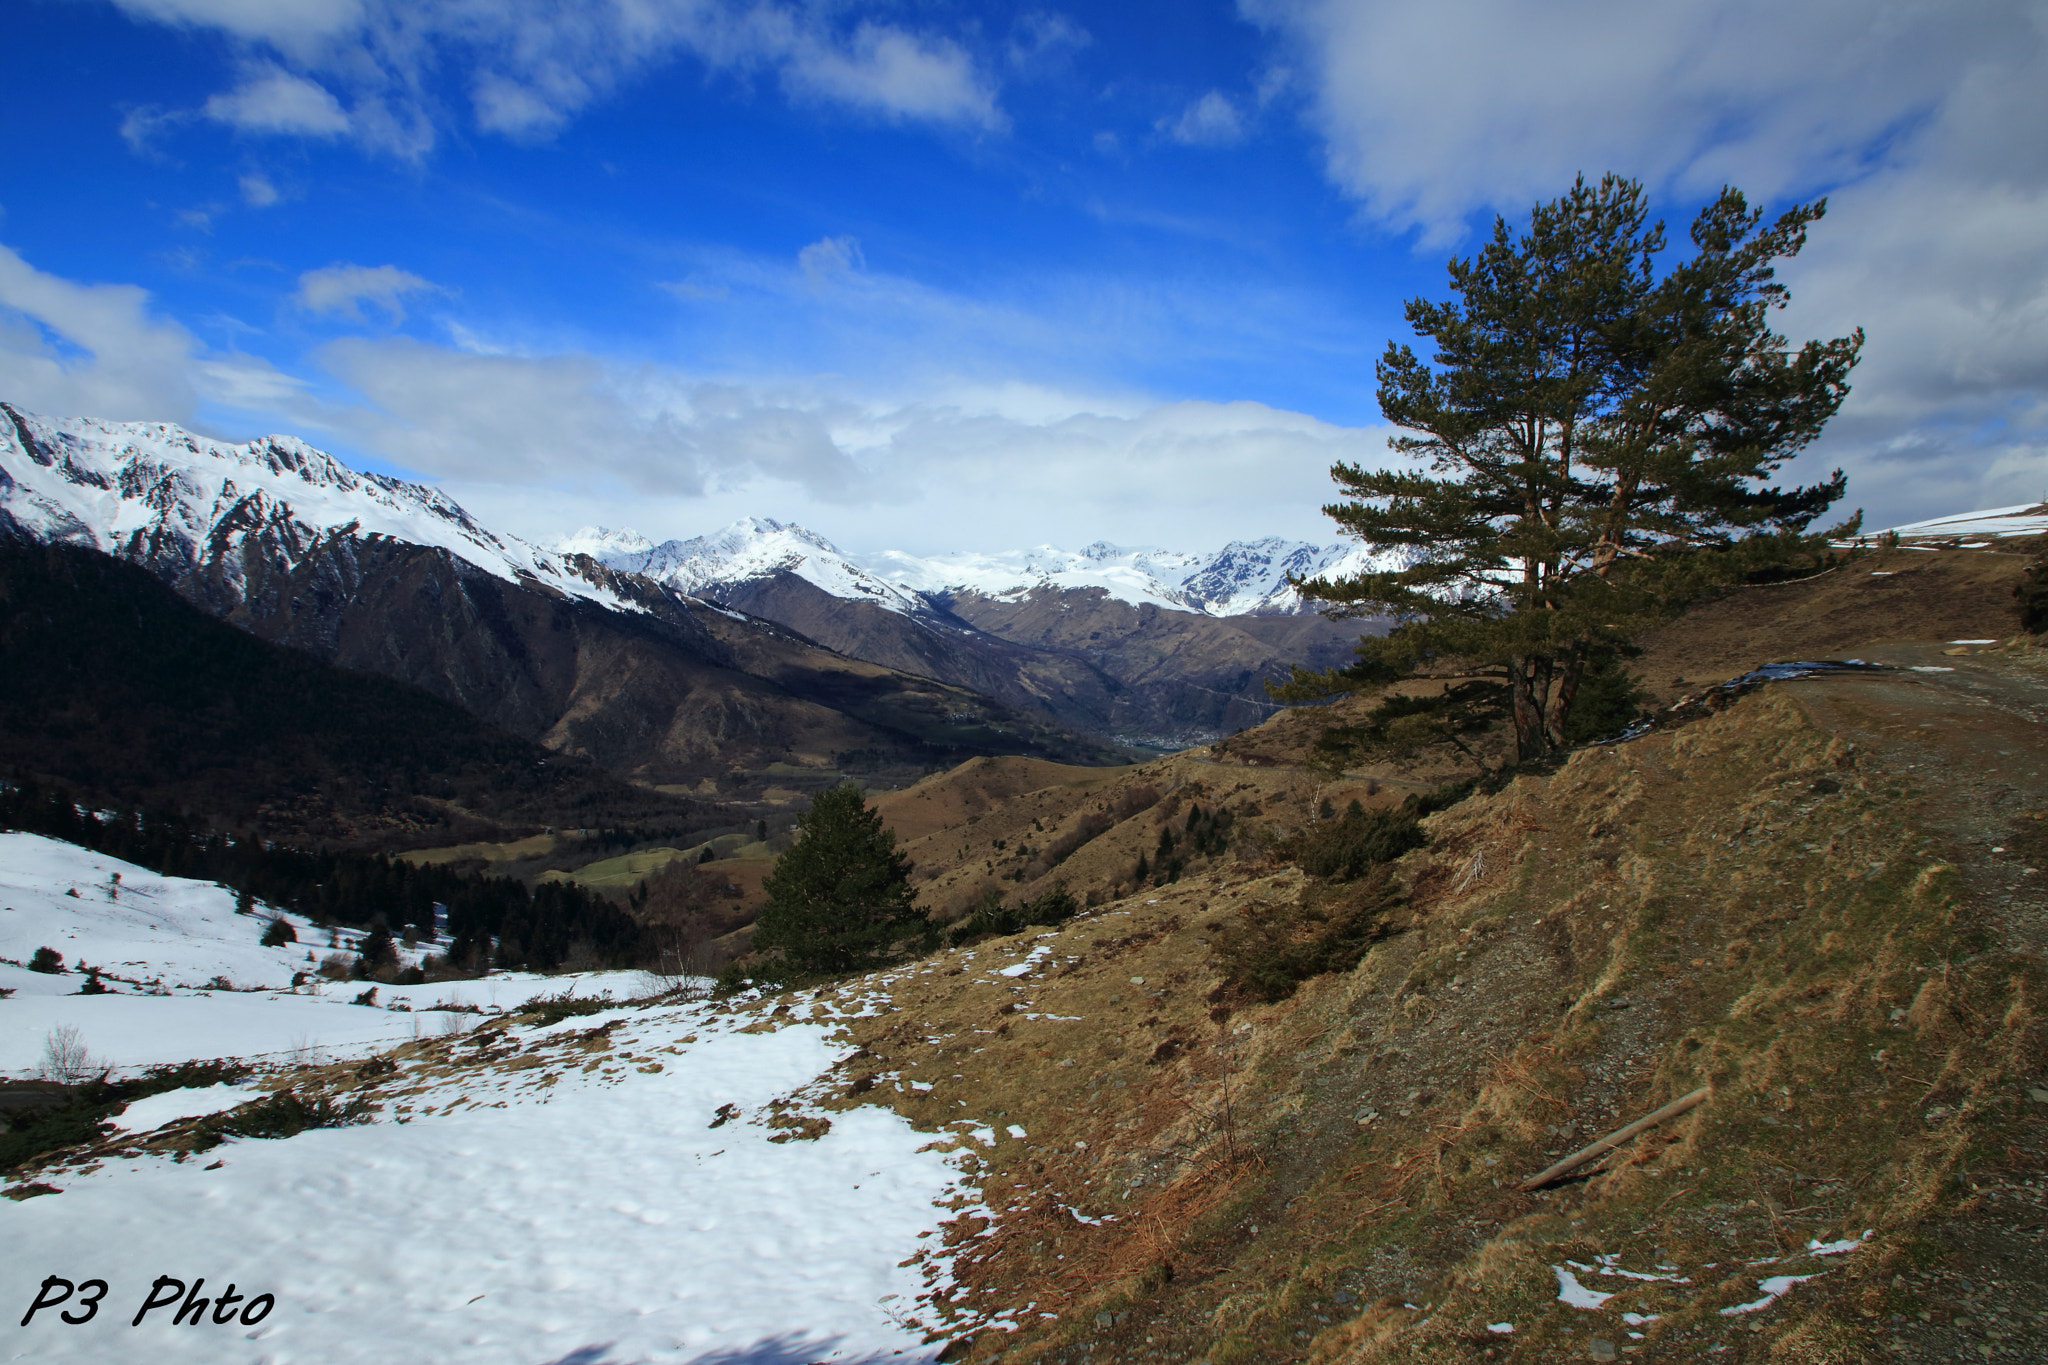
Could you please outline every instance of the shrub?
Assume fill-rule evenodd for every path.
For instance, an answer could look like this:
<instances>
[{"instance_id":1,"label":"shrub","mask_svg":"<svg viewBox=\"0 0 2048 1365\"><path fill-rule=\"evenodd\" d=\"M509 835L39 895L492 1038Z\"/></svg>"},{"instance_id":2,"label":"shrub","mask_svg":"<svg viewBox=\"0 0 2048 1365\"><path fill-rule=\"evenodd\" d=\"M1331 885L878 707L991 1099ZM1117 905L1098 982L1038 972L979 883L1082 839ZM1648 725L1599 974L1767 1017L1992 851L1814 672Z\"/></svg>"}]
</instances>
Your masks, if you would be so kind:
<instances>
[{"instance_id":1,"label":"shrub","mask_svg":"<svg viewBox=\"0 0 2048 1365\"><path fill-rule=\"evenodd\" d=\"M322 1095L307 1099L291 1090L276 1092L267 1099L201 1125L203 1132L213 1138L234 1137L261 1139L283 1139L308 1129L346 1126L370 1122L370 1104L361 1098L339 1103L334 1097Z\"/></svg>"},{"instance_id":2,"label":"shrub","mask_svg":"<svg viewBox=\"0 0 2048 1365\"><path fill-rule=\"evenodd\" d=\"M109 993L109 988L101 981L99 969L87 969L87 979L81 986L78 993L82 995L92 995Z\"/></svg>"},{"instance_id":3,"label":"shrub","mask_svg":"<svg viewBox=\"0 0 2048 1365\"><path fill-rule=\"evenodd\" d=\"M2014 588L2013 596L2017 600L2022 628L2030 634L2039 634L2048 629L2048 560L2041 560L2027 567L2020 583Z\"/></svg>"},{"instance_id":4,"label":"shrub","mask_svg":"<svg viewBox=\"0 0 2048 1365\"><path fill-rule=\"evenodd\" d=\"M61 1024L52 1028L46 1036L41 1071L46 1080L75 1084L89 1074L92 1066L91 1057L81 1038L79 1029L74 1025Z\"/></svg>"},{"instance_id":5,"label":"shrub","mask_svg":"<svg viewBox=\"0 0 2048 1365\"><path fill-rule=\"evenodd\" d=\"M1088 843L1114 826L1115 821L1105 812L1091 811L1084 814L1073 828L1053 840L1040 854L1037 860L1047 870L1059 865Z\"/></svg>"},{"instance_id":6,"label":"shrub","mask_svg":"<svg viewBox=\"0 0 2048 1365\"><path fill-rule=\"evenodd\" d=\"M948 932L954 947L981 938L1014 934L1034 926L1052 927L1071 919L1082 908L1077 899L1061 884L1029 901L1010 907L1004 905L1001 891L992 887L986 890L967 915Z\"/></svg>"},{"instance_id":7,"label":"shrub","mask_svg":"<svg viewBox=\"0 0 2048 1365\"><path fill-rule=\"evenodd\" d=\"M268 920L260 938L260 944L269 947L279 947L297 942L296 930L283 917L279 916Z\"/></svg>"},{"instance_id":8,"label":"shrub","mask_svg":"<svg viewBox=\"0 0 2048 1365\"><path fill-rule=\"evenodd\" d=\"M28 970L46 974L60 974L65 971L62 955L48 946L41 946L34 951L27 966Z\"/></svg>"},{"instance_id":9,"label":"shrub","mask_svg":"<svg viewBox=\"0 0 2048 1365\"><path fill-rule=\"evenodd\" d=\"M1113 821L1120 822L1157 804L1162 797L1155 785L1141 784L1127 789L1120 794L1109 811Z\"/></svg>"},{"instance_id":10,"label":"shrub","mask_svg":"<svg viewBox=\"0 0 2048 1365\"><path fill-rule=\"evenodd\" d=\"M1299 864L1309 875L1333 881L1356 880L1378 865L1392 861L1410 850L1427 844L1419 823L1418 804L1365 809L1355 799L1341 818L1322 826L1306 837L1299 853Z\"/></svg>"},{"instance_id":11,"label":"shrub","mask_svg":"<svg viewBox=\"0 0 2048 1365\"><path fill-rule=\"evenodd\" d=\"M1021 906L1019 912L1027 925L1056 926L1072 918L1082 908L1076 898L1060 883Z\"/></svg>"},{"instance_id":12,"label":"shrub","mask_svg":"<svg viewBox=\"0 0 2048 1365\"><path fill-rule=\"evenodd\" d=\"M964 917L950 928L949 939L955 947L980 938L1018 933L1025 927L1017 912L1005 906L1003 892L992 886L985 889Z\"/></svg>"},{"instance_id":13,"label":"shrub","mask_svg":"<svg viewBox=\"0 0 2048 1365\"><path fill-rule=\"evenodd\" d=\"M1289 997L1303 981L1321 974L1352 970L1375 942L1387 936L1387 912L1401 904L1399 889L1387 868L1381 866L1353 887L1312 889L1298 905L1249 905L1215 934L1212 951L1225 978L1221 993L1272 1003Z\"/></svg>"},{"instance_id":14,"label":"shrub","mask_svg":"<svg viewBox=\"0 0 2048 1365\"><path fill-rule=\"evenodd\" d=\"M536 997L520 1007L517 1013L534 1019L537 1026L548 1026L567 1018L591 1015L613 1007L617 1003L607 994L599 996L577 996L566 990L557 994Z\"/></svg>"}]
</instances>

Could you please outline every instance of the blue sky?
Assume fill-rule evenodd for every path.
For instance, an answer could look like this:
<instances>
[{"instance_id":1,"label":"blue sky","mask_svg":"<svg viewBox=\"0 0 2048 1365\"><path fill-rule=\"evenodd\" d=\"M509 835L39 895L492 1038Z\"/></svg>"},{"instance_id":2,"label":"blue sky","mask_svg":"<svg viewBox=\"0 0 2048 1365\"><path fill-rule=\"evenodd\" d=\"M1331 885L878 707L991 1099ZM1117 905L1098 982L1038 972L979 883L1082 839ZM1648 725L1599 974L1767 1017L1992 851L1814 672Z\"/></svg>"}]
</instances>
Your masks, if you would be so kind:
<instances>
[{"instance_id":1,"label":"blue sky","mask_svg":"<svg viewBox=\"0 0 2048 1365\"><path fill-rule=\"evenodd\" d=\"M1267 533L1321 539L1329 462L1384 459L1370 370L1410 294L1443 294L1443 263L1498 211L1516 216L1584 170L1643 177L1676 227L1724 180L1776 205L1825 192L1833 208L1792 270L1794 339L1865 326L1872 336L1850 408L1795 475L1842 464L1878 522L2043 496L2048 479L2048 68L2041 8L2015 3L1618 4L1608 0L1449 0L1429 6L1306 0L1087 6L695 0L27 0L10 7L9 178L0 187L0 396L40 411L181 421L222 437L293 431L365 465L437 479L492 524L539 538L588 521L688 536L748 512L803 521L853 549L946 550L1095 540L1198 546Z\"/></svg>"}]
</instances>

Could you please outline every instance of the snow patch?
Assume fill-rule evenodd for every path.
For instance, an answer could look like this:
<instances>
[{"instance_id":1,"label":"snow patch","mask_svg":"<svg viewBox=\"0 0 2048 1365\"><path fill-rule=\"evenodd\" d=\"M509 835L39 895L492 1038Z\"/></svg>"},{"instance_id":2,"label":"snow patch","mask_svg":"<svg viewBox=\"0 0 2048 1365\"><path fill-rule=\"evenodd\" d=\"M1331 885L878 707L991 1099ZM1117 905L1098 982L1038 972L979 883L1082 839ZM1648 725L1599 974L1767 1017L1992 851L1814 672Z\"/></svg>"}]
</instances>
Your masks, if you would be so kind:
<instances>
[{"instance_id":1,"label":"snow patch","mask_svg":"<svg viewBox=\"0 0 2048 1365\"><path fill-rule=\"evenodd\" d=\"M245 1087L221 1084L202 1088L175 1090L145 1097L130 1104L111 1120L114 1127L123 1132L145 1133L178 1121L221 1113L265 1096L265 1091Z\"/></svg>"},{"instance_id":2,"label":"snow patch","mask_svg":"<svg viewBox=\"0 0 2048 1365\"><path fill-rule=\"evenodd\" d=\"M1572 1271L1562 1266L1551 1266L1559 1282L1557 1300L1575 1308L1592 1310L1599 1308L1616 1295L1590 1289L1582 1285Z\"/></svg>"},{"instance_id":3,"label":"snow patch","mask_svg":"<svg viewBox=\"0 0 2048 1365\"><path fill-rule=\"evenodd\" d=\"M1815 1278L1823 1271L1810 1274L1777 1276L1759 1281L1757 1286L1764 1296L1756 1300L1719 1309L1720 1315L1733 1316L1761 1311L1767 1308L1796 1284Z\"/></svg>"}]
</instances>

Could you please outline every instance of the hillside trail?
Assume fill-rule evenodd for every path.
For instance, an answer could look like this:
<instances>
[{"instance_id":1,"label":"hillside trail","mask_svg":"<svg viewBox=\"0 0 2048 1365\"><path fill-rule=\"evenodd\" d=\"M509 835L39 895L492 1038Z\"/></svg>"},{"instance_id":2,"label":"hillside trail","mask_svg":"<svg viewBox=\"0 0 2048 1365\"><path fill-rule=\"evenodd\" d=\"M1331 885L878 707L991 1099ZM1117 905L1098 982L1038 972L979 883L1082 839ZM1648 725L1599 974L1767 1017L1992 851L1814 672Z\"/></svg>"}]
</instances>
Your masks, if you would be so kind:
<instances>
[{"instance_id":1,"label":"hillside trail","mask_svg":"<svg viewBox=\"0 0 2048 1365\"><path fill-rule=\"evenodd\" d=\"M1936 644L1893 644L1862 651L1863 660L1891 666L1883 671L1823 674L1784 684L1818 726L1854 743L1887 770L1910 774L1917 821L1932 836L1933 852L1959 869L1974 901L1986 911L1996 950L2048 956L2048 659L2036 651L2015 653L2000 649L1960 655Z\"/></svg>"},{"instance_id":2,"label":"hillside trail","mask_svg":"<svg viewBox=\"0 0 2048 1365\"><path fill-rule=\"evenodd\" d=\"M1829 673L1773 685L1797 700L1816 726L1857 745L1863 768L1901 778L1914 823L1924 833L1922 858L1958 869L1961 894L1984 933L1983 955L2014 954L2041 962L2048 954L2048 656L2036 649L1960 652L1953 644L1892 644L1859 651L1866 662L1890 665L1886 671ZM2037 1121L2020 1130L2025 1136L1969 1176L1969 1192L1919 1227L1921 1253L1893 1287L1914 1295L1930 1311L1891 1320L1890 1359L1915 1361L2048 1352L2048 1123Z\"/></svg>"}]
</instances>

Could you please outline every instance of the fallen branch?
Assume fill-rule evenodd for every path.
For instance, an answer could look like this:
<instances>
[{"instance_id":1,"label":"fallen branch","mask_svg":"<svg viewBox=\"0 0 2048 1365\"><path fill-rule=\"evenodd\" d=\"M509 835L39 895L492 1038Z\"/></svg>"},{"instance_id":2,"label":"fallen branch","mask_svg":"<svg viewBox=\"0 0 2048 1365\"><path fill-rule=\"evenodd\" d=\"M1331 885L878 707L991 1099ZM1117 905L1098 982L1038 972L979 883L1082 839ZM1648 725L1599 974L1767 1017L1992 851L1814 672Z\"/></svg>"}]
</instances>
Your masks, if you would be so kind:
<instances>
[{"instance_id":1,"label":"fallen branch","mask_svg":"<svg viewBox=\"0 0 2048 1365\"><path fill-rule=\"evenodd\" d=\"M1519 1187L1524 1192L1536 1190L1621 1146L1645 1130L1690 1111L1708 1097L1709 1089L1701 1088L1600 1139L1522 1183Z\"/></svg>"}]
</instances>

